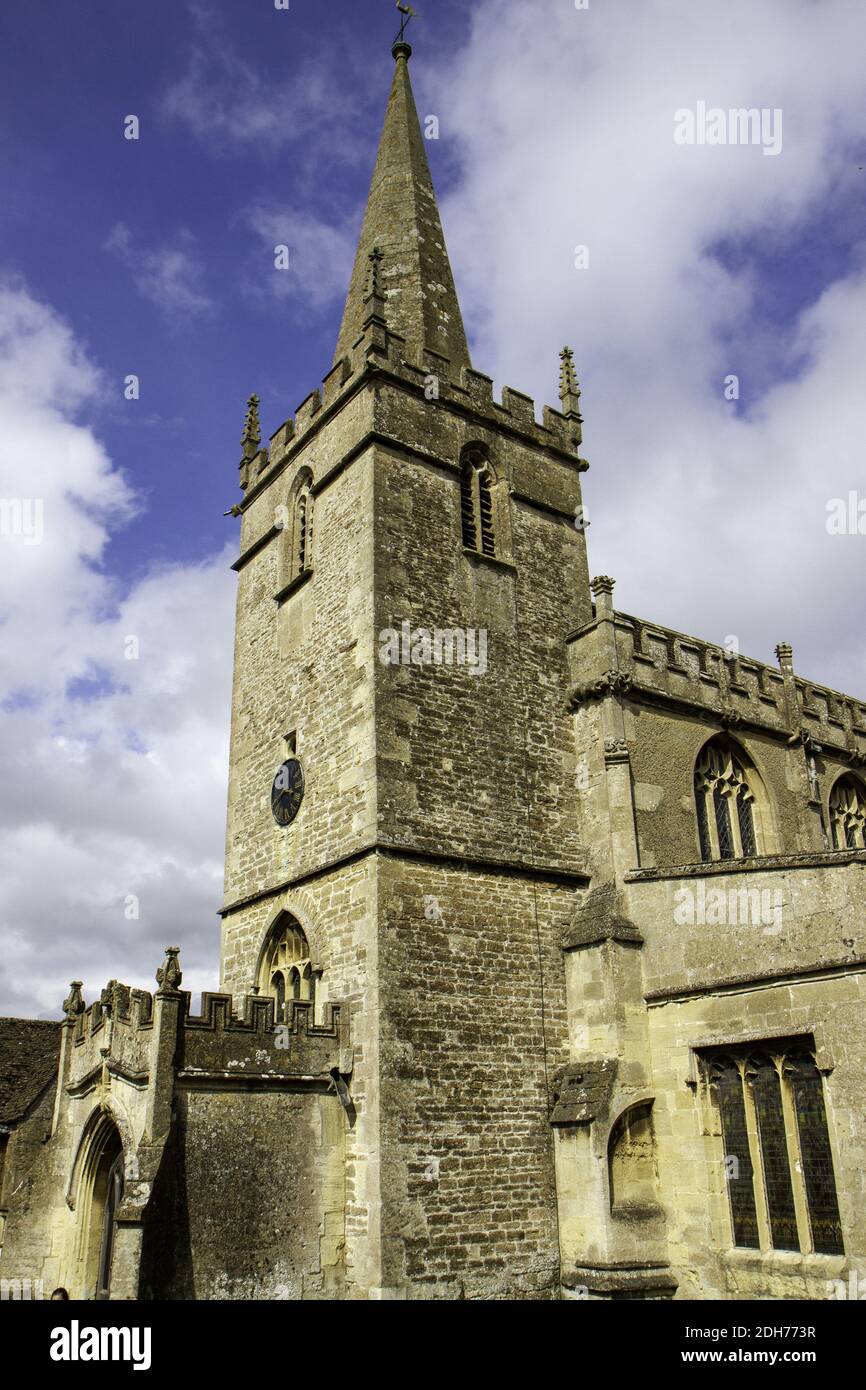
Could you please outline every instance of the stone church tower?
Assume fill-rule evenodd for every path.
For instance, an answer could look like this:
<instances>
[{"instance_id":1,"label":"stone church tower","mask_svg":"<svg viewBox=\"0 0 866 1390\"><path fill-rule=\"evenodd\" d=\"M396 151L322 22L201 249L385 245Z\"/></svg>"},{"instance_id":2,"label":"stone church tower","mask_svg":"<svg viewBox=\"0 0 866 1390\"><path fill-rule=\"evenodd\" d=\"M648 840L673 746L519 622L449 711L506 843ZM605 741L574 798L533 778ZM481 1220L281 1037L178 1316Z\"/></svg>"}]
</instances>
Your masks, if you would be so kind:
<instances>
[{"instance_id":1,"label":"stone church tower","mask_svg":"<svg viewBox=\"0 0 866 1390\"><path fill-rule=\"evenodd\" d=\"M569 349L561 354L559 411L535 403L473 370L410 85L408 45L402 40L332 370L262 448L257 398L251 398L243 439L231 757L219 994L205 994L195 1015L172 947L151 994L112 982L89 1009L74 983L61 1027L0 1019L0 1061L16 1079L0 1096L0 1277L66 1284L75 1295L156 1298L824 1298L866 1260L863 1117L866 813L866 705L800 678L784 642L775 668L614 609L612 579L589 579L583 522L580 394Z\"/></svg>"},{"instance_id":2,"label":"stone church tower","mask_svg":"<svg viewBox=\"0 0 866 1390\"><path fill-rule=\"evenodd\" d=\"M435 1287L536 1291L555 1285L558 1265L555 1190L548 1112L551 1071L568 1058L560 939L587 873L573 787L576 756L564 694L566 641L592 614L584 535L574 524L581 502L577 388L568 376L566 415L548 410L538 426L532 400L512 390L494 403L491 379L473 370L410 85L408 44L398 44L391 94L331 373L260 452L254 434L242 466L243 499L223 944L223 988L240 998L254 986L269 988L269 932L301 928L317 1002L337 999L352 1015L354 1125L346 1132L346 1269L362 1288L387 1294ZM303 772L304 800L288 829L275 822L270 801L275 770L294 753Z\"/></svg>"}]
</instances>

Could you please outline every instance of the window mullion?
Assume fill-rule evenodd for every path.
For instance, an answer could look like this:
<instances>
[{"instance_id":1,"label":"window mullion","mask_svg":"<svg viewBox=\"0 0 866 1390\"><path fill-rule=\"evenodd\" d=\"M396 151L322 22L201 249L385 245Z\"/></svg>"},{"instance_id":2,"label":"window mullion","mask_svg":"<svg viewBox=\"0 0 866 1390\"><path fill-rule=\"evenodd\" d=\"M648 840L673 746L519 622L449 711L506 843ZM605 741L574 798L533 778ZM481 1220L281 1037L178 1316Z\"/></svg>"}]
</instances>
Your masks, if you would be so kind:
<instances>
[{"instance_id":1,"label":"window mullion","mask_svg":"<svg viewBox=\"0 0 866 1390\"><path fill-rule=\"evenodd\" d=\"M705 802L707 810L707 820L711 850L711 860L716 861L721 860L721 851L716 818L715 801L715 790L713 784L708 783L705 793Z\"/></svg>"},{"instance_id":2,"label":"window mullion","mask_svg":"<svg viewBox=\"0 0 866 1390\"><path fill-rule=\"evenodd\" d=\"M737 803L738 791L734 790L726 798L728 805L728 816L735 860L744 857L738 805Z\"/></svg>"},{"instance_id":3,"label":"window mullion","mask_svg":"<svg viewBox=\"0 0 866 1390\"><path fill-rule=\"evenodd\" d=\"M784 1059L776 1059L780 1077L780 1087L789 1165L800 1248L803 1254L813 1253L814 1249L803 1166L796 1112L788 1080L785 1075Z\"/></svg>"},{"instance_id":4,"label":"window mullion","mask_svg":"<svg viewBox=\"0 0 866 1390\"><path fill-rule=\"evenodd\" d=\"M754 1188L760 1246L762 1253L773 1248L762 1153L755 1102L751 1087L746 1080L745 1072L746 1062L740 1062L739 1068L743 1093L747 1132L754 1179Z\"/></svg>"}]
</instances>

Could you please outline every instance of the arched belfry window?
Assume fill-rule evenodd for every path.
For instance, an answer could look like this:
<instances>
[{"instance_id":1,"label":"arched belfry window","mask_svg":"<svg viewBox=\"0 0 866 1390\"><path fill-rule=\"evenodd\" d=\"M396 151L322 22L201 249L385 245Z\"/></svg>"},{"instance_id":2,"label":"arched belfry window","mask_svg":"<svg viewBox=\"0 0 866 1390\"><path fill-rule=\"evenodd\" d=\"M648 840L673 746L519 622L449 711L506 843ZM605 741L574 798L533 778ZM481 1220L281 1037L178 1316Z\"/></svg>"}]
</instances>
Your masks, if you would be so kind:
<instances>
[{"instance_id":1,"label":"arched belfry window","mask_svg":"<svg viewBox=\"0 0 866 1390\"><path fill-rule=\"evenodd\" d=\"M285 912L272 927L262 957L259 976L259 990L261 995L270 995L274 1000L275 1023L289 1022L288 1005L292 1000L309 1001L315 1010L319 973L313 969L309 945L303 929L294 917Z\"/></svg>"},{"instance_id":2,"label":"arched belfry window","mask_svg":"<svg viewBox=\"0 0 866 1390\"><path fill-rule=\"evenodd\" d=\"M313 522L313 501L311 481L307 480L299 490L296 501L295 516L295 552L294 557L296 574L300 575L312 568Z\"/></svg>"},{"instance_id":3,"label":"arched belfry window","mask_svg":"<svg viewBox=\"0 0 866 1390\"><path fill-rule=\"evenodd\" d=\"M282 532L278 579L278 596L302 576L311 572L313 567L313 522L314 505L312 475L308 469L303 469L296 478L285 504L278 507L278 524Z\"/></svg>"},{"instance_id":4,"label":"arched belfry window","mask_svg":"<svg viewBox=\"0 0 866 1390\"><path fill-rule=\"evenodd\" d=\"M835 783L830 794L829 809L832 843L834 849L857 848L866 848L866 786L854 775L846 774Z\"/></svg>"},{"instance_id":5,"label":"arched belfry window","mask_svg":"<svg viewBox=\"0 0 866 1390\"><path fill-rule=\"evenodd\" d=\"M727 738L716 738L704 746L697 760L694 776L694 790L701 859L705 862L751 857L763 852L758 798L759 784L757 777L737 748Z\"/></svg>"},{"instance_id":6,"label":"arched belfry window","mask_svg":"<svg viewBox=\"0 0 866 1390\"><path fill-rule=\"evenodd\" d=\"M466 548L491 557L497 556L499 549L495 494L496 479L485 451L481 446L469 446L464 452L461 462L461 520L463 544Z\"/></svg>"}]
</instances>

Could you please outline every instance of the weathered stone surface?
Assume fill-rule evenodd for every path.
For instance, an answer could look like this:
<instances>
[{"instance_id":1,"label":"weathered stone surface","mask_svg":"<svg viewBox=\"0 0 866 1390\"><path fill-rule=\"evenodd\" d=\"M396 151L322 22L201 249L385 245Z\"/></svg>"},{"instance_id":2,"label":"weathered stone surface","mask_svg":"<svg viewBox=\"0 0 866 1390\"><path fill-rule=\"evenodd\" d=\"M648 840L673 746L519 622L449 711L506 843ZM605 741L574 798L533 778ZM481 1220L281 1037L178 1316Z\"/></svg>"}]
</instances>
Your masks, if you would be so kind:
<instances>
[{"instance_id":1,"label":"weathered stone surface","mask_svg":"<svg viewBox=\"0 0 866 1390\"><path fill-rule=\"evenodd\" d=\"M193 1014L174 947L151 994L112 981L88 1008L73 984L62 1025L0 1024L15 1058L0 1120L5 1149L0 1208L6 1227L0 1274L65 1284L74 1295L94 1297L108 1161L121 1152L125 1177L111 1275L112 1298L827 1298L830 1282L866 1264L866 1161L862 1093L866 1040L865 847L830 847L830 791L844 773L864 781L866 704L799 678L789 644L779 644L777 669L615 609L611 577L590 581L582 517L580 391L569 351L561 355L561 406L536 420L533 401L471 369L401 48L334 367L262 449L257 402L250 402L244 445L220 988ZM776 1249L758 1183L760 1250L733 1247L724 1136L708 1063L724 1049L741 1058L773 1053L784 1086L790 1050L816 1064L846 1253L817 1254L791 1090L782 1103L800 1252ZM704 862L695 797L695 766L708 741L721 734L746 768L755 843L746 856ZM484 634L484 665L382 655L405 625L409 631ZM303 767L304 797L288 826L270 810L273 776L290 756ZM289 988L273 961L293 941ZM760 1164L760 1136L752 1116L749 1157ZM49 1065L57 1031L62 1041L54 1086Z\"/></svg>"}]
</instances>

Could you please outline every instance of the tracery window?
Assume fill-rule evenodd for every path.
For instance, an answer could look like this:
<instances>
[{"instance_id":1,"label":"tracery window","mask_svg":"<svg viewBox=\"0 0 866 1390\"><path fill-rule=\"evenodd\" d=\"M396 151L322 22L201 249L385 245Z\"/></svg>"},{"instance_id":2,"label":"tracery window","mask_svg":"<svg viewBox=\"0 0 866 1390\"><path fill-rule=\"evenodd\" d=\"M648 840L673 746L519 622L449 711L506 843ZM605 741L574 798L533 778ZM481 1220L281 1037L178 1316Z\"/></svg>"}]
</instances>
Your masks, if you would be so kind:
<instances>
[{"instance_id":1,"label":"tracery window","mask_svg":"<svg viewBox=\"0 0 866 1390\"><path fill-rule=\"evenodd\" d=\"M481 447L472 446L465 451L461 465L461 517L463 544L467 548L491 557L497 554L494 491L495 480L490 463Z\"/></svg>"},{"instance_id":2,"label":"tracery window","mask_svg":"<svg viewBox=\"0 0 866 1390\"><path fill-rule=\"evenodd\" d=\"M275 998L275 1022L289 1022L291 1000L310 1001L315 1009L318 974L312 968L309 945L305 933L295 918L287 914L281 917L273 929L261 962L259 984L260 993Z\"/></svg>"},{"instance_id":3,"label":"tracery window","mask_svg":"<svg viewBox=\"0 0 866 1390\"><path fill-rule=\"evenodd\" d=\"M861 782L853 776L845 775L836 782L830 794L829 805L832 844L834 849L855 848L866 848L866 790Z\"/></svg>"},{"instance_id":4,"label":"tracery window","mask_svg":"<svg viewBox=\"0 0 866 1390\"><path fill-rule=\"evenodd\" d=\"M844 1254L844 1250L825 1106L823 1084L812 1050L803 1039L792 1043L721 1051L705 1059L706 1073L719 1120L724 1151L724 1171L734 1246L755 1249L775 1249L807 1253Z\"/></svg>"},{"instance_id":5,"label":"tracery window","mask_svg":"<svg viewBox=\"0 0 866 1390\"><path fill-rule=\"evenodd\" d=\"M755 790L743 763L730 743L723 739L714 739L704 747L697 761L694 777L694 788L701 859L705 862L751 857L759 853L759 847L755 811Z\"/></svg>"}]
</instances>

